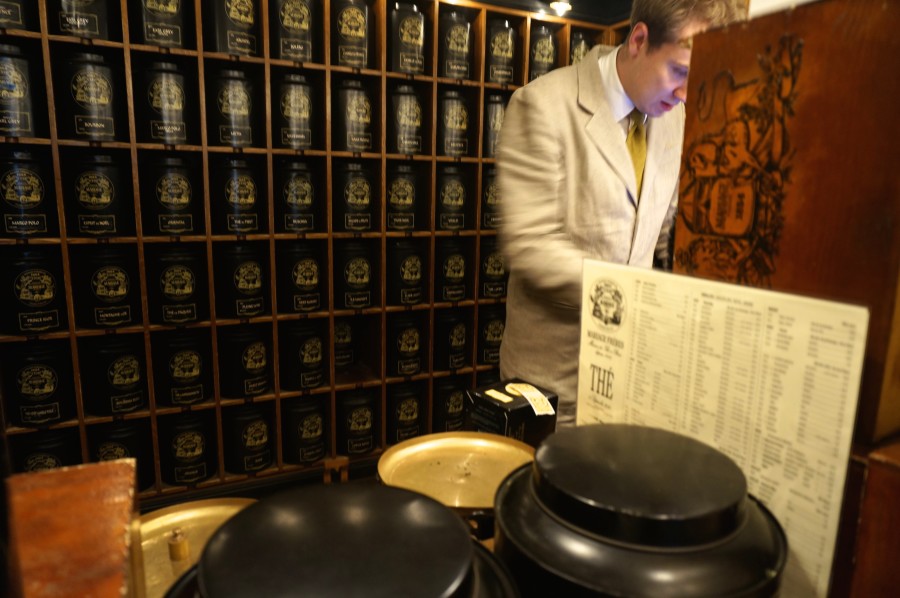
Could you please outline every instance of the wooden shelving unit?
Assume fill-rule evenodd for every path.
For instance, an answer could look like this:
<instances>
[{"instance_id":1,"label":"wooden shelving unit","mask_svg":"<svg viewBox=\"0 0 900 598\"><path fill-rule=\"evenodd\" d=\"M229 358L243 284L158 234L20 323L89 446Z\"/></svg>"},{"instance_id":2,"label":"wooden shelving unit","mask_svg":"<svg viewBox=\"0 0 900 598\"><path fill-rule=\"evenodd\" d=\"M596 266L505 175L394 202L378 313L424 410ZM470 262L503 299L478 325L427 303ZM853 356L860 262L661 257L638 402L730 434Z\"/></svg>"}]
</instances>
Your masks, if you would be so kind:
<instances>
[{"instance_id":1,"label":"wooden shelving unit","mask_svg":"<svg viewBox=\"0 0 900 598\"><path fill-rule=\"evenodd\" d=\"M390 71L390 2L373 0L367 4L375 23L372 68L350 68L333 63L332 15L336 0L319 1L314 28L322 46L313 50L314 63L274 58L271 41L279 2L254 1L261 36L255 56L212 52L206 37L213 1L183 0L188 25L182 49L137 43L137 2L110 0L109 39L90 39L53 33L52 0L38 0L33 30L0 29L0 43L20 46L31 70L36 137L6 137L0 141L0 152L28 150L44 165L59 226L58 236L0 234L0 250L9 255L42 246L59 257L64 324L53 330L0 334L0 361L35 345L58 344L71 356L69 385L72 417L58 422L25 427L14 425L9 415L13 400L3 391L4 435L14 471L21 471L24 447L43 435L62 431L71 447L67 464L91 461L93 432L121 422L136 423L143 432L144 463L154 464L138 497L143 501L189 498L202 492L280 476L314 474L327 461L347 454L340 444L346 398L367 390L374 396L374 442L370 449L350 456L350 463L373 461L396 437L396 394L410 388L417 397L417 433L435 432L441 419L435 408L436 390L451 380L468 389L500 376L482 327L488 315L504 308L503 292L485 297L481 264L497 229L485 227L482 198L493 159L484 156L485 106L489 95L508 96L527 81L530 33L537 24L549 26L558 50L556 67L567 65L572 32L579 31L598 43L617 44L625 30L467 1L432 0L415 3L425 17L424 73L412 75ZM73 232L67 172L75 161L96 153L122 157L124 187L133 197L134 222L118 222L124 235L93 238ZM115 140L90 142L60 135L62 72L67 57L76 52L98 53L112 70L117 107ZM126 249L134 265L140 294L130 323L105 328L83 327L80 273L88 255L105 248ZM162 155L184 158L200 192L202 225L189 234L155 235L147 220L147 166ZM132 412L96 416L88 389L97 379L89 364L101 347L126 337L138 341L143 405ZM144 74L158 62L173 62L184 76L188 133L183 144L148 143L139 128ZM159 324L153 274L159 251L192 247L201 255L202 319L184 324ZM159 395L160 348L184 331L200 335L207 350L212 393L202 402L182 406L166 404ZM244 72L253 85L253 144L242 148L213 143L209 98L218 72L225 68ZM214 218L218 211L217 168L230 159L245 160L256 173L262 206L258 231L220 235ZM197 483L171 484L163 481L168 423L187 414L197 414L207 423L211 473ZM227 286L221 265L229 249L248 243L263 255L264 305L260 313L245 317L223 314L221 296ZM275 186L286 159L306 163L319 185L316 229L289 233L276 218L279 193ZM262 392L236 396L222 391L233 366L222 353L223 337L250 326L264 337L269 383ZM278 84L285 74L303 74L311 88L314 107L311 149L282 148L276 126ZM338 88L347 79L361 80L372 100L373 150L357 153L333 149ZM333 184L340 169L350 162L364 163L376 176L374 224L367 232L342 231L334 224L341 191ZM265 415L271 464L254 473L231 473L227 455L234 440L228 418L244 404L259 405ZM321 301L310 311L292 312L279 297L285 276L281 256L298 247L310 248L320 259ZM399 85L412 85L422 103L422 153L411 155L388 153L386 139L391 126L391 95ZM470 80L438 77L439 18L449 11L461 12L471 26ZM317 401L324 417L324 453L308 463L293 463L288 452L288 405ZM319 386L298 389L286 380L300 367L286 358L289 326L315 325L321 331L325 366ZM425 277L423 301L411 306L393 302L388 273L397 241L411 241L422 251ZM338 286L341 271L338 256L352 243L362 243L376 273L370 307L345 309ZM417 200L423 203L414 230L389 230L386 215L389 177L398 164L411 164L418 177ZM517 34L514 82L506 85L485 81L487 28L495 17L509 20ZM448 90L459 91L469 107L468 153L450 158L438 150L441 96ZM460 168L468 193L462 229L442 230L438 214L436 181L445 167ZM447 314L459 314L468 331L464 363L454 369L436 368L434 334ZM407 375L394 366L395 352L391 335L398 320L411 315L421 327L419 370ZM441 270L438 259L447 243L459 243L466 257L464 297L445 300L439 291ZM352 323L356 366L348 371L335 366L344 323Z\"/></svg>"}]
</instances>

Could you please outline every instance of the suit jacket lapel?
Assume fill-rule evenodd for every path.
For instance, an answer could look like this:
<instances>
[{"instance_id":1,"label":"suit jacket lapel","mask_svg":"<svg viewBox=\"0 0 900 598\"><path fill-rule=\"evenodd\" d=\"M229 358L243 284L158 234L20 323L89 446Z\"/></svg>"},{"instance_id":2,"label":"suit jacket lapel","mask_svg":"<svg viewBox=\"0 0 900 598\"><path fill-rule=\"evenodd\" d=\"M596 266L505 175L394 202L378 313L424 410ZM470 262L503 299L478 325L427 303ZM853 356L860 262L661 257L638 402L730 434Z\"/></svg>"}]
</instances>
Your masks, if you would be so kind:
<instances>
[{"instance_id":1,"label":"suit jacket lapel","mask_svg":"<svg viewBox=\"0 0 900 598\"><path fill-rule=\"evenodd\" d=\"M577 65L578 81L578 101L580 106L593 115L586 126L586 132L598 150L625 184L631 201L636 205L634 198L636 194L636 179L631 158L627 150L619 123L615 121L607 102L600 75L598 63L601 52L616 51L608 46L597 46Z\"/></svg>"}]
</instances>

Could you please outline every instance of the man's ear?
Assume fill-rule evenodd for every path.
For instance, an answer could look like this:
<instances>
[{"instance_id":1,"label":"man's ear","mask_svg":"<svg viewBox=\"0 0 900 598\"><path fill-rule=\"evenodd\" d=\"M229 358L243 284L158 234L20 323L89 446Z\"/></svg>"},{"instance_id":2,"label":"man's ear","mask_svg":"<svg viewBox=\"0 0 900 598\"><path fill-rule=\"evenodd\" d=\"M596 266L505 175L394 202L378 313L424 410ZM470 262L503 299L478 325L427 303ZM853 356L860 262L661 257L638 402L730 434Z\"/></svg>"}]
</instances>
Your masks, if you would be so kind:
<instances>
[{"instance_id":1,"label":"man's ear","mask_svg":"<svg viewBox=\"0 0 900 598\"><path fill-rule=\"evenodd\" d=\"M644 22L639 22L634 25L629 36L627 44L628 48L629 56L633 58L639 54L642 48L646 49L649 44L649 32L647 26Z\"/></svg>"}]
</instances>

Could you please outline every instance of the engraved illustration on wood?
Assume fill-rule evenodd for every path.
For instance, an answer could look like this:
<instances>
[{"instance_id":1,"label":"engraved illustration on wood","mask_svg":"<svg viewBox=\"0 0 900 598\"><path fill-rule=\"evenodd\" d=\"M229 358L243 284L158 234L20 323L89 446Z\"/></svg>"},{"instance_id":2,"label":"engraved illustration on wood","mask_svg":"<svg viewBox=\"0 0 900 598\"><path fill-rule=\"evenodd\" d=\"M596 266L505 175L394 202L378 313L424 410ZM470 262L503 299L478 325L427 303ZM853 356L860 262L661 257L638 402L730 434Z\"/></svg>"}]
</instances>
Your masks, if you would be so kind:
<instances>
[{"instance_id":1,"label":"engraved illustration on wood","mask_svg":"<svg viewBox=\"0 0 900 598\"><path fill-rule=\"evenodd\" d=\"M723 71L707 85L705 81L700 88L698 107L700 123L725 123L694 141L685 151L680 190L679 215L688 229L698 237L676 252L675 262L688 273L760 287L771 287L770 278L775 271L780 238L784 222L783 207L785 188L790 182L791 163L794 150L789 137L788 124L797 95L796 87L802 59L803 41L792 36L782 37L777 48L768 47L758 55L759 78L737 83L730 72Z\"/></svg>"}]
</instances>

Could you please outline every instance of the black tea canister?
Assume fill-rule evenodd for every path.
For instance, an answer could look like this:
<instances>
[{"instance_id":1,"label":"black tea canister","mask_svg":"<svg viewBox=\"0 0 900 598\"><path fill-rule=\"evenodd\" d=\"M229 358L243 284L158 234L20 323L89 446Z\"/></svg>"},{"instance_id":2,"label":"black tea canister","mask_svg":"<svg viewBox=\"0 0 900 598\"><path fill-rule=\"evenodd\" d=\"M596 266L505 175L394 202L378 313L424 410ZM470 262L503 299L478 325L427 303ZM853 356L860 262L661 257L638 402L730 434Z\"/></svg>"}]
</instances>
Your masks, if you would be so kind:
<instances>
[{"instance_id":1,"label":"black tea canister","mask_svg":"<svg viewBox=\"0 0 900 598\"><path fill-rule=\"evenodd\" d=\"M497 180L497 172L496 167L490 165L485 171L483 182L483 187L481 208L482 214L482 229L491 230L498 229L501 221L500 204L501 200Z\"/></svg>"},{"instance_id":2,"label":"black tea canister","mask_svg":"<svg viewBox=\"0 0 900 598\"><path fill-rule=\"evenodd\" d=\"M31 80L28 60L19 46L11 44L0 44L0 110L0 135L12 137L31 137L35 136ZM7 3L1 2L0 9Z\"/></svg>"},{"instance_id":3,"label":"black tea canister","mask_svg":"<svg viewBox=\"0 0 900 598\"><path fill-rule=\"evenodd\" d=\"M275 0L272 7L269 20L272 39L272 54L275 58L300 62L309 62L314 60L314 53L319 46L319 29L321 23L319 11L322 4L320 0Z\"/></svg>"},{"instance_id":4,"label":"black tea canister","mask_svg":"<svg viewBox=\"0 0 900 598\"><path fill-rule=\"evenodd\" d=\"M138 21L136 41L140 43L169 48L182 48L185 44L185 38L189 32L186 28L186 10L192 10L189 0L131 0L129 16Z\"/></svg>"},{"instance_id":5,"label":"black tea canister","mask_svg":"<svg viewBox=\"0 0 900 598\"><path fill-rule=\"evenodd\" d=\"M389 241L387 251L387 258L388 268L386 278L388 304L393 305L411 306L425 302L428 298L426 292L426 283L428 276L426 253L423 246L412 240L401 239Z\"/></svg>"},{"instance_id":6,"label":"black tea canister","mask_svg":"<svg viewBox=\"0 0 900 598\"><path fill-rule=\"evenodd\" d=\"M359 80L349 79L342 82L338 88L337 99L333 117L334 127L333 149L338 151L365 152L373 150L373 113L372 102L368 91Z\"/></svg>"},{"instance_id":7,"label":"black tea canister","mask_svg":"<svg viewBox=\"0 0 900 598\"><path fill-rule=\"evenodd\" d=\"M242 325L219 328L218 336L220 384L220 391L223 397L232 398L248 398L264 394L271 390L271 381L270 338L263 327Z\"/></svg>"},{"instance_id":8,"label":"black tea canister","mask_svg":"<svg viewBox=\"0 0 900 598\"><path fill-rule=\"evenodd\" d=\"M203 205L202 185L199 180L197 170L181 157L166 155L159 156L154 153L140 159L138 163L141 186L142 227L145 235L162 235L177 236L203 233L205 228Z\"/></svg>"},{"instance_id":9,"label":"black tea canister","mask_svg":"<svg viewBox=\"0 0 900 598\"><path fill-rule=\"evenodd\" d=\"M276 138L280 146L295 149L308 149L312 147L312 131L311 118L314 110L312 98L311 88L303 75L293 74L285 74L278 88L278 96L272 100L277 101L277 105L273 106L276 119L274 126Z\"/></svg>"},{"instance_id":10,"label":"black tea canister","mask_svg":"<svg viewBox=\"0 0 900 598\"><path fill-rule=\"evenodd\" d=\"M12 463L15 471L21 473L27 473L51 470L81 463L81 453L77 429L56 429L36 431L10 440L10 449L12 453Z\"/></svg>"},{"instance_id":11,"label":"black tea canister","mask_svg":"<svg viewBox=\"0 0 900 598\"><path fill-rule=\"evenodd\" d=\"M335 372L338 374L345 373L356 363L356 355L354 349L354 328L350 319L336 319L334 324L333 347Z\"/></svg>"},{"instance_id":12,"label":"black tea canister","mask_svg":"<svg viewBox=\"0 0 900 598\"><path fill-rule=\"evenodd\" d=\"M109 33L110 9L114 0L48 0L47 5L47 20L50 33L61 35L67 35L95 39L110 39Z\"/></svg>"},{"instance_id":13,"label":"black tea canister","mask_svg":"<svg viewBox=\"0 0 900 598\"><path fill-rule=\"evenodd\" d=\"M437 240L435 247L435 294L434 298L436 302L457 302L468 298L467 275L467 255L462 241L458 239L446 238Z\"/></svg>"},{"instance_id":14,"label":"black tea canister","mask_svg":"<svg viewBox=\"0 0 900 598\"><path fill-rule=\"evenodd\" d=\"M98 462L129 458L136 459L137 486L138 490L145 490L154 484L154 466L152 447L150 443L150 437L149 422L145 420L124 420L116 422L91 426L88 430L89 453L91 461Z\"/></svg>"},{"instance_id":15,"label":"black tea canister","mask_svg":"<svg viewBox=\"0 0 900 598\"><path fill-rule=\"evenodd\" d=\"M148 286L148 294L149 316L151 323L165 325L180 325L209 320L209 307L207 266L205 246L199 243L177 243L175 244L155 244L145 248L146 279Z\"/></svg>"},{"instance_id":16,"label":"black tea canister","mask_svg":"<svg viewBox=\"0 0 900 598\"><path fill-rule=\"evenodd\" d=\"M265 231L267 224L265 209L265 194L256 171L246 159L226 159L214 164L210 171L210 208L213 234L249 234Z\"/></svg>"},{"instance_id":17,"label":"black tea canister","mask_svg":"<svg viewBox=\"0 0 900 598\"><path fill-rule=\"evenodd\" d=\"M334 0L331 4L331 14L332 32L331 38L332 54L332 63L340 66L358 68L369 68L369 54L370 32L374 25L370 21L370 11L366 0Z\"/></svg>"},{"instance_id":18,"label":"black tea canister","mask_svg":"<svg viewBox=\"0 0 900 598\"><path fill-rule=\"evenodd\" d=\"M440 95L437 146L437 151L439 155L458 157L469 155L469 111L466 98L461 92L454 90L446 90Z\"/></svg>"},{"instance_id":19,"label":"black tea canister","mask_svg":"<svg viewBox=\"0 0 900 598\"><path fill-rule=\"evenodd\" d=\"M404 2L393 2L389 4L390 10L390 42L391 50L389 67L391 71L409 74L423 74L425 69L424 51L425 21L424 15L414 3Z\"/></svg>"},{"instance_id":20,"label":"black tea canister","mask_svg":"<svg viewBox=\"0 0 900 598\"><path fill-rule=\"evenodd\" d=\"M577 64L586 56L590 49L590 44L587 34L581 31L574 31L572 34L570 44L570 64Z\"/></svg>"},{"instance_id":21,"label":"black tea canister","mask_svg":"<svg viewBox=\"0 0 900 598\"><path fill-rule=\"evenodd\" d=\"M529 73L529 82L547 73L555 67L557 51L557 44L553 33L551 29L543 24L532 28L531 35L529 61L530 68Z\"/></svg>"},{"instance_id":22,"label":"black tea canister","mask_svg":"<svg viewBox=\"0 0 900 598\"><path fill-rule=\"evenodd\" d=\"M253 99L253 87L251 81L243 71L235 69L222 69L207 88L207 104L208 136L210 145L221 145L237 147L247 147L253 145L253 131L252 127L254 106Z\"/></svg>"},{"instance_id":23,"label":"black tea canister","mask_svg":"<svg viewBox=\"0 0 900 598\"><path fill-rule=\"evenodd\" d=\"M324 331L324 320L297 320L284 323L281 329L280 374L280 383L283 390L305 390L319 387L327 382L327 354L328 348Z\"/></svg>"},{"instance_id":24,"label":"black tea canister","mask_svg":"<svg viewBox=\"0 0 900 598\"><path fill-rule=\"evenodd\" d=\"M250 242L223 243L215 249L214 267L216 315L218 319L236 318L241 319L264 315L269 312L268 285L269 266L267 256L267 248L263 245Z\"/></svg>"},{"instance_id":25,"label":"black tea canister","mask_svg":"<svg viewBox=\"0 0 900 598\"><path fill-rule=\"evenodd\" d=\"M463 429L465 419L464 412L466 385L460 377L448 377L435 380L433 390L433 400L432 431L436 433L458 431Z\"/></svg>"},{"instance_id":26,"label":"black tea canister","mask_svg":"<svg viewBox=\"0 0 900 598\"><path fill-rule=\"evenodd\" d=\"M70 248L70 259L73 266L73 281L72 288L75 306L76 322L80 327L107 329L138 324L142 321L141 293L137 249L134 245L122 244L103 244L99 245L78 245Z\"/></svg>"},{"instance_id":27,"label":"black tea canister","mask_svg":"<svg viewBox=\"0 0 900 598\"><path fill-rule=\"evenodd\" d=\"M58 126L62 137L91 141L113 141L116 136L116 120L115 116L116 86L113 71L102 54L74 52L67 55L62 65L57 94Z\"/></svg>"},{"instance_id":28,"label":"black tea canister","mask_svg":"<svg viewBox=\"0 0 900 598\"><path fill-rule=\"evenodd\" d=\"M437 174L436 197L436 229L455 231L465 229L465 213L467 209L467 191L462 172L457 166L440 166Z\"/></svg>"},{"instance_id":29,"label":"black tea canister","mask_svg":"<svg viewBox=\"0 0 900 598\"><path fill-rule=\"evenodd\" d=\"M136 411L145 407L147 402L146 370L143 337L139 334L115 334L81 339L79 349L79 364L81 371L82 393L85 411L93 415L102 416L119 415Z\"/></svg>"},{"instance_id":30,"label":"black tea canister","mask_svg":"<svg viewBox=\"0 0 900 598\"><path fill-rule=\"evenodd\" d=\"M379 410L376 406L376 398L374 389L359 389L337 395L337 453L345 455L358 455L370 453L377 448L379 442L375 432L380 429L380 423Z\"/></svg>"},{"instance_id":31,"label":"black tea canister","mask_svg":"<svg viewBox=\"0 0 900 598\"><path fill-rule=\"evenodd\" d=\"M335 287L335 307L339 309L363 309L373 305L375 292L374 283L377 278L377 265L373 260L373 254L364 243L357 241L349 241L339 245L335 245L334 279Z\"/></svg>"},{"instance_id":32,"label":"black tea canister","mask_svg":"<svg viewBox=\"0 0 900 598\"><path fill-rule=\"evenodd\" d=\"M29 245L24 247L14 246L0 246L0 278L3 309L0 313L0 330L7 334L20 335L31 335L65 329L68 325L65 286L60 248L48 245Z\"/></svg>"},{"instance_id":33,"label":"black tea canister","mask_svg":"<svg viewBox=\"0 0 900 598\"><path fill-rule=\"evenodd\" d=\"M420 314L410 313L393 314L387 324L387 334L386 338L387 350L386 375L391 376L410 376L415 375L422 371L425 360L426 340L426 330Z\"/></svg>"},{"instance_id":34,"label":"black tea canister","mask_svg":"<svg viewBox=\"0 0 900 598\"><path fill-rule=\"evenodd\" d=\"M222 410L224 457L226 471L239 474L255 473L269 467L273 461L273 452L272 447L274 439L269 420L263 406L250 403Z\"/></svg>"},{"instance_id":35,"label":"black tea canister","mask_svg":"<svg viewBox=\"0 0 900 598\"><path fill-rule=\"evenodd\" d=\"M376 194L378 189L370 167L366 164L355 162L341 164L335 169L333 191L333 205L334 227L335 231L362 232L375 230Z\"/></svg>"},{"instance_id":36,"label":"black tea canister","mask_svg":"<svg viewBox=\"0 0 900 598\"><path fill-rule=\"evenodd\" d=\"M181 407L208 401L213 398L211 343L209 329L189 328L178 329L154 333L151 337L155 397L158 405Z\"/></svg>"},{"instance_id":37,"label":"black tea canister","mask_svg":"<svg viewBox=\"0 0 900 598\"><path fill-rule=\"evenodd\" d=\"M71 357L71 348L67 340L55 339L8 344L0 356L0 379L2 383L7 423L17 426L34 427L54 424L70 420L76 416L76 408Z\"/></svg>"},{"instance_id":38,"label":"black tea canister","mask_svg":"<svg viewBox=\"0 0 900 598\"><path fill-rule=\"evenodd\" d=\"M297 464L308 464L322 460L327 454L328 435L326 432L328 419L321 399L314 396L297 399L290 399L282 402L282 433L284 445L283 457L285 462Z\"/></svg>"},{"instance_id":39,"label":"black tea canister","mask_svg":"<svg viewBox=\"0 0 900 598\"><path fill-rule=\"evenodd\" d=\"M320 230L324 222L319 219L322 209L314 178L307 163L291 159L280 161L275 169L274 190L275 224L277 232L302 233Z\"/></svg>"},{"instance_id":40,"label":"black tea canister","mask_svg":"<svg viewBox=\"0 0 900 598\"><path fill-rule=\"evenodd\" d=\"M68 234L75 236L100 237L133 235L135 231L134 205L130 177L123 173L122 154L98 154L86 153L73 159L71 166L63 165L63 189Z\"/></svg>"},{"instance_id":41,"label":"black tea canister","mask_svg":"<svg viewBox=\"0 0 900 598\"><path fill-rule=\"evenodd\" d=\"M505 327L505 305L499 304L482 306L478 311L478 328L479 329L477 363L481 365L499 365L500 347Z\"/></svg>"},{"instance_id":42,"label":"black tea canister","mask_svg":"<svg viewBox=\"0 0 900 598\"><path fill-rule=\"evenodd\" d=\"M439 76L457 79L470 79L470 64L472 53L472 43L471 26L464 13L453 10L449 10L441 13L439 20L439 42L438 46L439 60Z\"/></svg>"},{"instance_id":43,"label":"black tea canister","mask_svg":"<svg viewBox=\"0 0 900 598\"><path fill-rule=\"evenodd\" d=\"M162 480L169 485L193 485L209 478L216 473L216 440L214 429L206 413L183 412L178 414L162 417L159 421L159 434L160 468Z\"/></svg>"},{"instance_id":44,"label":"black tea canister","mask_svg":"<svg viewBox=\"0 0 900 598\"><path fill-rule=\"evenodd\" d=\"M139 102L135 106L137 134L140 141L174 145L180 143L186 143L188 138L188 129L186 113L186 106L192 101L187 96L185 89L185 78L178 65L172 62L153 62L143 73L143 103Z\"/></svg>"},{"instance_id":45,"label":"black tea canister","mask_svg":"<svg viewBox=\"0 0 900 598\"><path fill-rule=\"evenodd\" d=\"M387 392L387 413L389 417L387 424L387 444L395 444L419 436L425 431L424 401L424 386L420 383L404 383L389 386Z\"/></svg>"},{"instance_id":46,"label":"black tea canister","mask_svg":"<svg viewBox=\"0 0 900 598\"><path fill-rule=\"evenodd\" d=\"M454 370L465 367L469 364L469 324L464 312L454 309L437 311L435 315L433 351L433 361L434 369L439 371Z\"/></svg>"},{"instance_id":47,"label":"black tea canister","mask_svg":"<svg viewBox=\"0 0 900 598\"><path fill-rule=\"evenodd\" d=\"M515 29L511 26L509 21L504 19L493 19L489 22L487 40L485 78L487 82L503 84L514 82L515 77L516 49L517 34Z\"/></svg>"},{"instance_id":48,"label":"black tea canister","mask_svg":"<svg viewBox=\"0 0 900 598\"><path fill-rule=\"evenodd\" d=\"M417 198L418 176L413 166L406 164L399 164L391 168L386 189L387 195L386 224L387 230L410 231L416 228L416 216L419 211L419 203Z\"/></svg>"},{"instance_id":49,"label":"black tea canister","mask_svg":"<svg viewBox=\"0 0 900 598\"><path fill-rule=\"evenodd\" d=\"M312 243L301 241L285 241L277 245L276 256L276 276L278 309L279 313L305 313L319 310L327 305L327 270L326 261L319 250Z\"/></svg>"},{"instance_id":50,"label":"black tea canister","mask_svg":"<svg viewBox=\"0 0 900 598\"><path fill-rule=\"evenodd\" d=\"M8 237L58 237L59 231L53 176L48 176L47 164L30 150L15 150L5 154L0 154L0 210L3 220L1 235Z\"/></svg>"},{"instance_id":51,"label":"black tea canister","mask_svg":"<svg viewBox=\"0 0 900 598\"><path fill-rule=\"evenodd\" d=\"M259 55L258 42L260 34L259 5L258 0L212 0L204 4L204 9L209 11L204 20L207 26L206 50L236 55L255 56Z\"/></svg>"},{"instance_id":52,"label":"black tea canister","mask_svg":"<svg viewBox=\"0 0 900 598\"><path fill-rule=\"evenodd\" d=\"M488 158L494 158L496 155L496 148L505 113L505 102L503 96L496 94L492 94L487 97L484 115L483 152L483 157Z\"/></svg>"},{"instance_id":53,"label":"black tea canister","mask_svg":"<svg viewBox=\"0 0 900 598\"><path fill-rule=\"evenodd\" d=\"M481 237L480 263L480 298L497 299L506 297L508 276L503 255L498 246L497 237Z\"/></svg>"},{"instance_id":54,"label":"black tea canister","mask_svg":"<svg viewBox=\"0 0 900 598\"><path fill-rule=\"evenodd\" d=\"M391 103L390 132L388 138L388 153L394 153L411 155L423 153L422 128L423 124L422 109L418 94L412 85L398 85L391 94Z\"/></svg>"}]
</instances>

